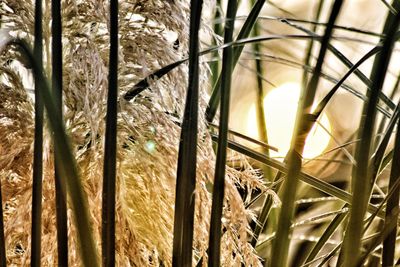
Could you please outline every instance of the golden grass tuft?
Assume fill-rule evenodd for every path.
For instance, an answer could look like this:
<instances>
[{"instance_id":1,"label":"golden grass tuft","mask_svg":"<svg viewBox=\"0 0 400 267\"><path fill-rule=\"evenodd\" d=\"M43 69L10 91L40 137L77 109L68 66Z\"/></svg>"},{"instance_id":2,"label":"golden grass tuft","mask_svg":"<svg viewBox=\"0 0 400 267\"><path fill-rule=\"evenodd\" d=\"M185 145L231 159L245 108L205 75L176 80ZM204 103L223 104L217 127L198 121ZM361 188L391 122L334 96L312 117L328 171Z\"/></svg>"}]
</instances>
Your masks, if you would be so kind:
<instances>
[{"instance_id":1,"label":"golden grass tuft","mask_svg":"<svg viewBox=\"0 0 400 267\"><path fill-rule=\"evenodd\" d=\"M118 124L116 245L117 266L150 266L171 265L176 170L180 129L176 122L181 120L187 86L187 66L182 66L161 79L152 82L149 89L128 103L120 97ZM108 1L63 1L64 116L88 199L96 243L100 252L101 202L101 182L105 127L108 53ZM33 136L33 103L22 83L18 71L3 63L10 59L20 60L12 50L1 56L1 63L0 106L0 163L2 188L5 205L5 229L8 263L20 266L30 264L31 203ZM132 0L120 2L120 45L119 88L121 96L136 83L158 68L185 57L188 49L189 13L189 1ZM226 198L223 223L226 230L222 242L222 265L236 265L242 262L247 266L261 266L260 260L248 243L249 225L252 215L245 206L235 186L265 189L260 179L247 163L243 161L242 172L228 166L226 180ZM206 265L211 202L211 195L207 188L213 179L215 160L211 139L203 116L207 98L206 68L203 64L201 78L199 135L196 198L194 254L196 259L203 257ZM43 188L42 244L42 266L54 266L57 262L53 161L52 154L51 135L47 132L45 136L45 150ZM33 34L33 2L4 0L0 7L3 17L3 26L12 27L13 32L32 40ZM71 267L80 264L71 210L68 210L69 222L69 254ZM50 74L50 25L48 2L45 7L44 38L46 72ZM170 40L175 35L178 41Z\"/></svg>"}]
</instances>

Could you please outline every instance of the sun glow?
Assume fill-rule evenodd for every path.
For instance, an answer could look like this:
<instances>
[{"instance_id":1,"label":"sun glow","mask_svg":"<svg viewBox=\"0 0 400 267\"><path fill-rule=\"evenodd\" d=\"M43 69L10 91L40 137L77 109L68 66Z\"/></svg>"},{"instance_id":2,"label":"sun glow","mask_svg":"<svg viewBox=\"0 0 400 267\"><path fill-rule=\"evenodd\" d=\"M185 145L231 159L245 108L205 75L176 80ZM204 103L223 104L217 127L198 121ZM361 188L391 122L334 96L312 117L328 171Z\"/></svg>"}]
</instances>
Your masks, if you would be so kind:
<instances>
[{"instance_id":1,"label":"sun glow","mask_svg":"<svg viewBox=\"0 0 400 267\"><path fill-rule=\"evenodd\" d=\"M273 157L283 158L286 154L290 147L291 140L294 127L300 92L300 86L295 83L285 83L268 93L264 99L264 111L266 120L267 132L269 144L279 149L279 152L270 151L270 155ZM328 117L323 113L319 120L319 124L314 125L307 138L305 148L303 153L303 157L308 158L313 158L319 155L325 150L329 143L330 139L331 126ZM254 103L250 108L248 113L247 128L248 134L251 136L258 137L258 129L255 105Z\"/></svg>"}]
</instances>

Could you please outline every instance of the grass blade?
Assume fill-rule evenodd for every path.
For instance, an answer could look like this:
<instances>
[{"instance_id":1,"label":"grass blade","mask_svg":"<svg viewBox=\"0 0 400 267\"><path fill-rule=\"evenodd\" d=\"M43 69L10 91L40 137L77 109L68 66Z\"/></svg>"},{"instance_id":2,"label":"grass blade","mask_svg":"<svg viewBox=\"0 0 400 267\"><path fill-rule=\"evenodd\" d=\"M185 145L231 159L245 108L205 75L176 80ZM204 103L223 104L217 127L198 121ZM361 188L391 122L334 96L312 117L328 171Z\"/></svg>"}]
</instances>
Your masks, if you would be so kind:
<instances>
[{"instance_id":1,"label":"grass blade","mask_svg":"<svg viewBox=\"0 0 400 267\"><path fill-rule=\"evenodd\" d=\"M31 266L41 266L41 226L42 204L42 190L43 168L43 115L44 111L43 104L40 94L40 89L43 81L36 74L34 82L35 86L35 118L34 141L33 164L32 202L32 216L31 251ZM42 25L42 0L36 0L35 5L34 38L34 59L38 65L42 65L43 51L42 38L43 40Z\"/></svg>"},{"instance_id":2,"label":"grass blade","mask_svg":"<svg viewBox=\"0 0 400 267\"><path fill-rule=\"evenodd\" d=\"M116 163L117 141L117 118L118 96L118 0L110 0L110 42L109 63L108 86L107 109L106 122L105 145L103 172L102 212L102 262L103 266L115 266L115 206L116 176Z\"/></svg>"},{"instance_id":3,"label":"grass blade","mask_svg":"<svg viewBox=\"0 0 400 267\"><path fill-rule=\"evenodd\" d=\"M290 239L290 229L291 221L294 215L294 203L301 166L301 157L304 147L306 138L312 127L308 117L309 116L316 91L326 52L328 48L330 38L332 34L334 23L340 11L343 1L336 0L333 5L329 18L328 25L325 30L325 33L321 41L321 46L315 69L313 74L304 93L303 101L299 105L295 128L293 136L291 148L287 155L288 163L288 174L282 186L282 205L279 217L279 222L273 246L272 253L277 260L272 263L276 266L286 266L287 262Z\"/></svg>"},{"instance_id":4,"label":"grass blade","mask_svg":"<svg viewBox=\"0 0 400 267\"><path fill-rule=\"evenodd\" d=\"M213 59L209 64L211 72L211 88L214 86L218 79L218 75L220 67L220 64L218 51L214 51L212 54L211 58ZM222 17L221 6L221 0L217 0L216 3L214 17L214 26L213 30L215 35L220 36L222 35L222 26L221 24L216 22L218 20ZM215 38L213 38L213 45L217 45Z\"/></svg>"},{"instance_id":5,"label":"grass blade","mask_svg":"<svg viewBox=\"0 0 400 267\"><path fill-rule=\"evenodd\" d=\"M265 0L257 0L242 27L236 39L236 40L240 40L246 38L250 35L252 29L265 2ZM217 111L218 106L221 92L221 75L216 82L211 95L206 111L206 119L210 124L213 120ZM244 46L240 46L235 48L233 54L233 70L240 56Z\"/></svg>"},{"instance_id":6,"label":"grass blade","mask_svg":"<svg viewBox=\"0 0 400 267\"><path fill-rule=\"evenodd\" d=\"M307 48L307 51L306 56L304 60L304 65L310 65L310 61L312 56L312 52L314 44L314 43L313 39L311 39ZM316 11L315 14L314 21L318 23L321 15L322 8L324 4L324 0L320 0ZM304 89L307 85L308 81L308 74L306 70L304 70L302 78L302 85ZM314 32L316 32L317 28L317 24L313 24L312 27L311 31Z\"/></svg>"},{"instance_id":7,"label":"grass blade","mask_svg":"<svg viewBox=\"0 0 400 267\"><path fill-rule=\"evenodd\" d=\"M62 73L63 69L62 52L62 32L61 9L61 0L52 0L51 4L52 22L52 88L58 90L53 92L58 108L58 112L62 115L62 90L63 80ZM63 193L62 188L66 186L66 181L62 180L58 172L58 161L56 158L55 163L55 177L56 213L57 235L58 257L58 266L68 266L68 239L67 216L67 208L66 197ZM59 153L55 152L55 158L57 154Z\"/></svg>"},{"instance_id":8,"label":"grass blade","mask_svg":"<svg viewBox=\"0 0 400 267\"><path fill-rule=\"evenodd\" d=\"M309 262L313 261L325 244L333 234L349 213L341 213L335 216L335 217L328 226L323 233L316 244L314 246L304 262L304 264L308 264ZM343 209L349 205L347 204L341 209Z\"/></svg>"},{"instance_id":9,"label":"grass blade","mask_svg":"<svg viewBox=\"0 0 400 267\"><path fill-rule=\"evenodd\" d=\"M335 57L336 57L345 65L349 68L353 68L354 65L352 63L347 57L331 44L328 44L328 48L332 53ZM356 68L353 73L367 86L368 90L370 90L371 84L372 84L370 79L360 70ZM317 37L318 35L302 27L293 24L286 20L281 20L281 22L283 22L310 35L311 36ZM380 92L379 96L382 100L390 109L394 109L395 105L384 93Z\"/></svg>"},{"instance_id":10,"label":"grass blade","mask_svg":"<svg viewBox=\"0 0 400 267\"><path fill-rule=\"evenodd\" d=\"M2 197L1 182L1 178L0 180L0 267L6 267L6 251L5 244L4 229L3 210Z\"/></svg>"},{"instance_id":11,"label":"grass blade","mask_svg":"<svg viewBox=\"0 0 400 267\"><path fill-rule=\"evenodd\" d=\"M263 81L262 76L264 72L262 64L262 61L257 58L255 60L256 69L257 91L256 107L257 113L257 122L260 139L264 142L268 144L268 136L267 131L265 114L264 105L264 100L265 96L263 88ZM271 171L267 166L262 169L265 181L271 180L273 175ZM253 29L253 35L256 36L260 35L260 32L258 22L255 22ZM253 47L255 54L259 54L261 50L259 43L254 43ZM269 149L263 149L262 151L268 156L269 154ZM255 0L250 1L254 6Z\"/></svg>"},{"instance_id":12,"label":"grass blade","mask_svg":"<svg viewBox=\"0 0 400 267\"><path fill-rule=\"evenodd\" d=\"M220 249L222 225L222 215L225 184L225 174L227 146L228 126L229 116L230 96L231 78L234 65L233 49L231 46L226 48L223 52L221 76L222 81L221 82L220 94L221 98L219 133L214 180L213 191L211 216L209 246L209 253L208 266L220 266ZM237 0L230 0L228 2L224 38L224 43L228 43L232 42L235 18L237 7Z\"/></svg>"},{"instance_id":13,"label":"grass blade","mask_svg":"<svg viewBox=\"0 0 400 267\"><path fill-rule=\"evenodd\" d=\"M6 249L5 245L4 228L3 208L2 199L2 193L1 178L0 180L0 267L6 267ZM0 14L0 30L1 28L2 14L1 16ZM0 52L2 48L0 46Z\"/></svg>"},{"instance_id":14,"label":"grass blade","mask_svg":"<svg viewBox=\"0 0 400 267\"><path fill-rule=\"evenodd\" d=\"M337 198L342 201L348 204L351 204L351 194L326 182L304 172L300 172L299 176L299 180L311 186L320 191ZM268 166L275 169L284 174L288 174L288 169L285 164L276 160L270 158L256 151L250 149L242 145L228 139L228 148L240 153ZM371 214L375 212L379 209L375 206L370 204L368 206L368 210ZM215 135L211 135L213 140L215 143L219 138ZM380 218L384 218L384 213L380 212L377 214Z\"/></svg>"},{"instance_id":15,"label":"grass blade","mask_svg":"<svg viewBox=\"0 0 400 267\"><path fill-rule=\"evenodd\" d=\"M392 230L388 234L383 243L382 260L383 266L393 266L395 259L395 252L397 232L397 224L395 224ZM395 183L399 180L400 176L400 170L395 163L400 162L400 133L399 128L396 134L394 152L391 171L390 175L389 184L388 190L391 191ZM398 218L399 212L398 204L399 205L400 190L398 187L387 201L385 221L385 224L389 225L393 218Z\"/></svg>"},{"instance_id":16,"label":"grass blade","mask_svg":"<svg viewBox=\"0 0 400 267\"><path fill-rule=\"evenodd\" d=\"M92 236L90 219L89 214L89 210L87 207L87 198L82 186L75 160L66 132L61 116L58 111L49 86L43 72L43 66L37 63L30 47L24 40L18 39L13 39L6 45L16 45L34 70L34 74L41 81L41 87L39 87L39 95L46 109L49 121L50 128L54 133L54 141L56 149L60 176L62 179L67 181L67 188L62 188L65 195L67 189L70 195L80 246L80 253L84 267L95 267L99 266L93 238Z\"/></svg>"},{"instance_id":17,"label":"grass blade","mask_svg":"<svg viewBox=\"0 0 400 267\"><path fill-rule=\"evenodd\" d=\"M376 114L376 106L378 102L378 98L382 88L395 40L395 34L398 28L400 21L400 15L397 14L394 21L389 16L387 22L390 21L390 26L385 25L384 33L386 34L386 38L383 43L382 52L377 57L374 63L371 73L371 78L372 84L368 103L364 107L363 113L364 117L360 125L360 142L357 147L357 151L355 157L358 164L354 171L352 185L353 191L352 206L350 212L350 217L349 222L344 239L343 254L344 266L352 267L356 265L359 258L363 220L370 194L371 186L370 182L365 182L365 177L370 177L371 173L368 169L368 165L373 135L373 131Z\"/></svg>"},{"instance_id":18,"label":"grass blade","mask_svg":"<svg viewBox=\"0 0 400 267\"><path fill-rule=\"evenodd\" d=\"M196 183L196 165L197 145L199 82L199 57L198 53L199 49L199 31L203 0L191 0L190 23L189 65L189 74L188 89L182 125L178 159L176 189L174 224L173 253L173 266L192 266L192 260L193 228L194 220L195 198L194 194Z\"/></svg>"},{"instance_id":19,"label":"grass blade","mask_svg":"<svg viewBox=\"0 0 400 267\"><path fill-rule=\"evenodd\" d=\"M381 45L374 48L359 60L343 77L340 81L338 81L335 85L324 98L320 102L310 118L310 122L315 123L330 100L343 83L351 74L356 69L364 62L369 58L375 54L380 51ZM272 198L268 197L264 205L260 214L259 219L258 217L259 222L254 230L254 234L251 243L255 247L258 237L263 230L267 221L269 213L272 203ZM280 189L278 185L277 190Z\"/></svg>"}]
</instances>

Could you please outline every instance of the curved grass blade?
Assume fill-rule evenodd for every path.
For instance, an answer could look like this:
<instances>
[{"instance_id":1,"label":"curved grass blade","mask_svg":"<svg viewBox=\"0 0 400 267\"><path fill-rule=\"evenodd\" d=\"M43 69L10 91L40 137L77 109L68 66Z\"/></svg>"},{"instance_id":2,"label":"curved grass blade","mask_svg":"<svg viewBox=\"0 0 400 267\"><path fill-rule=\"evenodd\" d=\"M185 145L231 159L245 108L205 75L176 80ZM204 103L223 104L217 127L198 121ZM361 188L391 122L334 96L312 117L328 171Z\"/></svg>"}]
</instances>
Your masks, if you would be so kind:
<instances>
[{"instance_id":1,"label":"curved grass blade","mask_svg":"<svg viewBox=\"0 0 400 267\"><path fill-rule=\"evenodd\" d=\"M62 73L63 69L62 54L62 32L61 9L61 0L51 0L52 26L52 87L58 91L54 91L54 96L59 113L62 118L62 90L63 80ZM62 187L66 187L66 181L62 180L58 172L58 160L55 158L55 191L57 236L58 256L58 266L63 267L68 265L68 239L67 216L67 205L66 197L62 191ZM57 157L58 152L55 152L55 157Z\"/></svg>"},{"instance_id":2,"label":"curved grass blade","mask_svg":"<svg viewBox=\"0 0 400 267\"><path fill-rule=\"evenodd\" d=\"M158 79L165 75L175 68L188 60L189 59L183 59L170 64L154 72L139 82L123 96L126 101L129 101L149 87L149 81L152 80Z\"/></svg>"},{"instance_id":3,"label":"curved grass blade","mask_svg":"<svg viewBox=\"0 0 400 267\"><path fill-rule=\"evenodd\" d=\"M364 62L369 58L375 54L380 51L381 45L374 48L357 62L344 76L341 80L337 82L334 86L319 104L315 110L310 118L310 123L315 123L321 114L325 107L336 92L337 90L343 83L351 74L355 70ZM254 230L254 234L251 243L254 247L256 245L258 237L262 231L266 223L272 203L272 199L267 198L267 199L263 207L259 217L259 223Z\"/></svg>"},{"instance_id":4,"label":"curved grass blade","mask_svg":"<svg viewBox=\"0 0 400 267\"><path fill-rule=\"evenodd\" d=\"M376 181L378 177L379 173L379 172L384 161L384 154L387 148L393 132L394 127L396 126L396 122L398 122L400 115L400 102L399 102L388 124L387 128L379 145L376 151L371 158L371 166L372 170L371 179L371 185L373 185Z\"/></svg>"},{"instance_id":5,"label":"curved grass blade","mask_svg":"<svg viewBox=\"0 0 400 267\"><path fill-rule=\"evenodd\" d=\"M354 66L350 60L331 44L328 44L328 49L341 61L350 69ZM372 84L370 79L362 72L358 69L357 68L354 70L354 74L366 85L368 90L370 91L370 88ZM308 34L311 36L313 36L317 37L318 35L304 28L289 22L289 21L282 20L282 22L287 24ZM390 109L394 109L395 105L383 92L380 92L379 96L382 100Z\"/></svg>"},{"instance_id":6,"label":"curved grass blade","mask_svg":"<svg viewBox=\"0 0 400 267\"><path fill-rule=\"evenodd\" d=\"M264 100L265 96L263 88L263 79L262 75L264 74L264 70L262 64L260 60L256 58L255 61L256 69L257 91L256 107L257 113L257 120L258 130L260 138L263 142L268 143L268 138L266 122L264 104ZM269 181L273 179L272 171L268 167L264 166L262 170L265 181ZM253 28L253 36L259 36L260 34L259 26L257 22L255 22ZM255 53L260 53L260 47L259 43L254 43L253 46ZM269 156L269 150L263 148L263 153ZM251 3L253 5L255 4L255 0L252 0Z\"/></svg>"},{"instance_id":7,"label":"curved grass blade","mask_svg":"<svg viewBox=\"0 0 400 267\"><path fill-rule=\"evenodd\" d=\"M344 220L348 214L349 213L342 213L335 216L335 217L328 226L323 233L308 255L306 259L302 265L306 265L313 261L318 254L329 239ZM342 207L344 208L348 206L348 204L347 204Z\"/></svg>"},{"instance_id":8,"label":"curved grass blade","mask_svg":"<svg viewBox=\"0 0 400 267\"><path fill-rule=\"evenodd\" d=\"M13 39L6 45L16 45L29 62L33 68L35 77L42 81L39 88L39 96L42 101L47 112L50 127L53 132L54 142L56 147L59 170L60 177L67 182L67 187L62 189L65 195L67 190L70 195L80 246L80 251L82 262L85 267L99 267L97 255L91 230L91 226L89 214L89 210L87 204L86 194L83 189L74 157L72 151L61 116L58 111L49 86L45 78L42 65L37 64L35 57L29 46L24 40L18 39Z\"/></svg>"},{"instance_id":9,"label":"curved grass blade","mask_svg":"<svg viewBox=\"0 0 400 267\"><path fill-rule=\"evenodd\" d=\"M398 9L393 6L386 1L385 0L381 0L381 1L389 10L393 15L396 15L398 11Z\"/></svg>"},{"instance_id":10,"label":"curved grass blade","mask_svg":"<svg viewBox=\"0 0 400 267\"><path fill-rule=\"evenodd\" d=\"M250 35L251 31L264 4L266 0L257 0L246 19L236 39L236 40L240 40L246 38ZM211 95L206 111L206 119L210 124L213 120L217 111L221 92L221 75L216 82ZM234 49L233 56L233 69L234 69L244 47L245 46L239 46ZM231 18L234 20L236 18Z\"/></svg>"},{"instance_id":11,"label":"curved grass blade","mask_svg":"<svg viewBox=\"0 0 400 267\"><path fill-rule=\"evenodd\" d=\"M389 96L390 99L394 99L396 93L400 84L400 74L399 76L398 74L397 79L393 87ZM385 117L381 119L377 128L377 133L380 134L384 132L385 123L387 118L385 118Z\"/></svg>"},{"instance_id":12,"label":"curved grass blade","mask_svg":"<svg viewBox=\"0 0 400 267\"><path fill-rule=\"evenodd\" d=\"M179 146L179 150L177 172L175 208L174 223L173 252L173 258L172 256L173 266L192 266L192 254L193 232L195 201L196 171L197 140L198 126L198 108L199 86L199 57L198 53L199 47L199 31L203 0L191 0L190 23L189 63L189 74L188 89L182 125L181 136Z\"/></svg>"},{"instance_id":13,"label":"curved grass blade","mask_svg":"<svg viewBox=\"0 0 400 267\"><path fill-rule=\"evenodd\" d=\"M268 144L258 140L252 138L248 136L232 130L228 129L228 133L253 143L258 145L264 148L265 149L272 150L276 152L278 152L278 149L275 147L271 146ZM211 123L209 125L217 129L219 128L219 126Z\"/></svg>"},{"instance_id":14,"label":"curved grass blade","mask_svg":"<svg viewBox=\"0 0 400 267\"><path fill-rule=\"evenodd\" d=\"M31 244L31 266L41 266L41 232L42 226L41 222L42 210L42 190L43 168L43 116L44 111L43 104L40 94L40 88L43 82L38 75L35 75L34 83L35 85L35 102L34 106L35 112L34 141L33 164L32 202L32 221ZM43 37L42 28L42 0L35 0L34 41L34 59L38 65L42 65L43 51L42 41Z\"/></svg>"},{"instance_id":15,"label":"curved grass blade","mask_svg":"<svg viewBox=\"0 0 400 267\"><path fill-rule=\"evenodd\" d=\"M220 79L222 79L221 83L220 94L221 98L219 131L219 135L217 147L216 163L214 179L212 203L210 228L209 247L209 253L208 266L220 266L220 247L222 232L222 215L225 186L225 174L227 151L228 123L229 119L231 76L235 64L234 59L234 51L231 45L223 50L222 67ZM228 2L224 38L224 43L228 43L232 42L233 37L235 17L237 8L237 0L230 0Z\"/></svg>"},{"instance_id":16,"label":"curved grass blade","mask_svg":"<svg viewBox=\"0 0 400 267\"><path fill-rule=\"evenodd\" d=\"M318 20L309 20L296 18L282 17L267 16L263 15L264 16L258 16L258 20L277 20L275 21L285 20L290 22L303 23L313 25L326 27L327 23L316 21ZM375 37L383 37L382 33L378 33L370 31L352 27L342 25L338 25L336 24L332 27L336 30L337 29L351 32L358 33ZM246 18L246 16L237 16L236 19L238 20L242 20Z\"/></svg>"},{"instance_id":17,"label":"curved grass blade","mask_svg":"<svg viewBox=\"0 0 400 267\"><path fill-rule=\"evenodd\" d=\"M349 193L326 182L304 172L300 172L299 176L299 180L315 188L316 189L329 195L335 197L344 202L351 205L351 201L352 197ZM266 156L258 152L248 148L242 145L228 139L228 148L240 153L253 159L263 164L265 164L277 170L283 174L287 174L288 169L284 163L277 161ZM368 204L368 211L371 213L377 212L378 208L372 204ZM212 138L215 143L218 139L218 135L211 134ZM385 215L383 212L378 212L377 216L383 219Z\"/></svg>"},{"instance_id":18,"label":"curved grass blade","mask_svg":"<svg viewBox=\"0 0 400 267\"><path fill-rule=\"evenodd\" d=\"M371 78L372 84L368 103L364 107L363 113L364 117L360 124L360 142L357 147L356 158L358 164L354 172L352 185L353 191L352 205L350 213L349 223L344 238L343 255L344 265L351 267L356 265L359 258L363 220L370 195L371 184L365 182L365 178L371 174L368 168L369 156L372 139L374 125L376 114L376 106L378 102L378 98L381 91L391 56L395 39L395 35L400 23L400 14L397 14L394 20L388 16L387 22L390 26L385 25L384 30L386 37L383 43L382 51L377 57L374 63L371 73Z\"/></svg>"},{"instance_id":19,"label":"curved grass blade","mask_svg":"<svg viewBox=\"0 0 400 267\"><path fill-rule=\"evenodd\" d=\"M320 74L333 29L334 22L338 16L342 5L343 0L336 0L333 5L325 32L321 42L321 46L315 69L315 70L305 91L303 100L299 105L292 144L287 156L288 162L288 174L282 186L282 206L279 215L279 223L276 233L276 237L273 243L272 254L277 260L272 263L276 266L287 266L288 251L290 242L290 229L291 221L294 215L294 202L302 163L301 157L304 147L306 138L313 125L309 122L309 117L318 84Z\"/></svg>"},{"instance_id":20,"label":"curved grass blade","mask_svg":"<svg viewBox=\"0 0 400 267\"><path fill-rule=\"evenodd\" d=\"M381 51L381 44L372 49L365 55L351 68L348 71L342 79L338 80L332 76L321 71L321 77L330 82L336 85L330 90L336 90L340 87L344 89L355 96L363 101L366 101L367 97L363 94L348 84L344 83L347 78L354 72L354 70L368 59ZM278 57L266 54L261 54L259 55L271 59L271 61L293 67L300 67L309 73L313 73L314 68L302 64L286 58ZM385 117L390 118L391 114L384 108L379 105L378 104L377 108ZM328 102L331 97L327 95L327 99L323 100L319 103ZM399 38L400 34L395 35ZM317 107L316 110L321 109ZM332 92L332 97L334 92ZM340 86L337 85L340 84Z\"/></svg>"},{"instance_id":21,"label":"curved grass blade","mask_svg":"<svg viewBox=\"0 0 400 267\"><path fill-rule=\"evenodd\" d=\"M211 59L217 59L210 62L209 64L211 72L211 87L212 89L218 79L218 75L220 67L219 55L217 50L212 53ZM221 0L217 0L216 3L214 16L214 20L215 24L214 23L214 28L213 30L215 35L221 36L223 32L222 29L222 25L219 23L215 22L220 19L222 15L221 8ZM213 45L217 45L215 38L213 38Z\"/></svg>"},{"instance_id":22,"label":"curved grass blade","mask_svg":"<svg viewBox=\"0 0 400 267\"><path fill-rule=\"evenodd\" d=\"M313 39L311 39L308 46L306 50L307 50L306 56L304 60L304 65L306 66L310 65L310 61L312 54L314 43ZM318 22L320 18L323 5L324 5L324 0L320 0L316 11L315 14L315 16L313 20L314 21ZM307 85L308 81L308 74L306 70L304 70L302 78L302 85L304 89ZM317 28L317 24L313 24L312 27L311 31L314 32L316 32Z\"/></svg>"},{"instance_id":23,"label":"curved grass blade","mask_svg":"<svg viewBox=\"0 0 400 267\"><path fill-rule=\"evenodd\" d=\"M108 86L107 109L106 122L105 145L103 175L102 210L102 263L104 267L111 267L115 266L115 206L116 176L116 163L117 141L117 120L118 98L118 0L110 0L110 42L109 63Z\"/></svg>"}]
</instances>

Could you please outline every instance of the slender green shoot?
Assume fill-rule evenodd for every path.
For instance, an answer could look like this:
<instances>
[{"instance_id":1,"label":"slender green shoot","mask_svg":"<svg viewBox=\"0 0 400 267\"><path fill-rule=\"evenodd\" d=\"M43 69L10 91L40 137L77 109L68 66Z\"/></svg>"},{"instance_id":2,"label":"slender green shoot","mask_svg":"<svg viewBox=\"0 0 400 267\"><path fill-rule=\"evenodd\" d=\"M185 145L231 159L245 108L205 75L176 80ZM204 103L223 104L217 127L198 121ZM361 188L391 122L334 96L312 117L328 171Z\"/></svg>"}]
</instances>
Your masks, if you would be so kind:
<instances>
[{"instance_id":1,"label":"slender green shoot","mask_svg":"<svg viewBox=\"0 0 400 267\"><path fill-rule=\"evenodd\" d=\"M391 25L385 24L384 31L386 37L383 43L382 51L377 57L373 65L371 76L372 85L368 101L364 107L363 114L363 118L360 124L360 142L357 147L355 158L358 164L354 171L352 183L353 194L352 205L350 215L349 223L345 233L343 251L343 264L350 267L355 266L359 260L361 241L363 220L369 200L371 188L371 184L365 181L366 177L370 178L371 173L369 169L369 159L373 136L373 132L376 114L376 107L379 95L381 91L392 52L394 43L396 39L395 34L400 23L400 16L398 13L393 20L389 14L387 21Z\"/></svg>"},{"instance_id":2,"label":"slender green shoot","mask_svg":"<svg viewBox=\"0 0 400 267\"><path fill-rule=\"evenodd\" d=\"M257 0L252 9L250 13L247 17L236 39L236 40L240 40L246 38L250 35L252 29L265 2L265 0ZM221 76L220 76L214 86L206 111L206 119L210 124L213 120L218 108L221 91ZM235 67L243 50L244 46L239 46L234 49L233 55L233 68ZM236 18L231 18L234 20ZM227 42L224 43L227 44Z\"/></svg>"},{"instance_id":3,"label":"slender green shoot","mask_svg":"<svg viewBox=\"0 0 400 267\"><path fill-rule=\"evenodd\" d=\"M319 79L326 53L332 33L334 23L339 14L342 4L342 0L336 0L333 5L328 23L323 37L321 41L321 47L314 72L307 87L303 93L303 98L300 102L298 110L295 128L293 135L291 147L287 155L288 169L288 175L283 184L282 191L282 205L279 217L279 222L273 246L272 253L276 259L272 264L275 266L287 266L288 252L290 241L290 229L291 221L294 215L294 204L302 161L301 157L304 147L306 138L313 124L309 121L309 117L317 88Z\"/></svg>"},{"instance_id":4,"label":"slender green shoot","mask_svg":"<svg viewBox=\"0 0 400 267\"><path fill-rule=\"evenodd\" d=\"M63 73L62 44L62 29L61 6L61 0L52 0L51 4L52 22L52 85L53 89L57 89L59 91L54 91L54 97L58 107L58 112L62 115L62 102L63 80L62 71ZM58 266L63 267L68 266L68 244L67 201L66 196L61 189L66 187L66 181L62 180L58 172L58 161L56 158L55 163L55 178L56 210L57 237L58 255ZM55 157L57 157L58 153L55 153Z\"/></svg>"},{"instance_id":5,"label":"slender green shoot","mask_svg":"<svg viewBox=\"0 0 400 267\"><path fill-rule=\"evenodd\" d=\"M382 257L382 262L383 266L393 266L395 259L395 252L397 233L397 224L394 224L393 229L389 232L384 240L383 244ZM396 134L394 152L388 190L390 191L395 183L399 180L400 176L400 170L395 162L400 162L400 132L398 128ZM399 202L400 190L398 187L387 201L385 221L385 225L389 225L393 218L397 219L399 215Z\"/></svg>"},{"instance_id":6,"label":"slender green shoot","mask_svg":"<svg viewBox=\"0 0 400 267\"><path fill-rule=\"evenodd\" d=\"M31 266L38 267L41 265L41 230L42 222L41 224L42 208L42 190L43 168L43 117L44 112L43 103L40 94L41 87L43 86L43 82L38 75L35 75L35 118L34 141L33 164L32 202L32 216L31 249ZM42 0L36 0L35 5L34 36L34 58L38 65L42 65L43 51L42 38L43 40L42 25Z\"/></svg>"},{"instance_id":7,"label":"slender green shoot","mask_svg":"<svg viewBox=\"0 0 400 267\"><path fill-rule=\"evenodd\" d=\"M220 266L221 259L220 258L221 253L220 248L222 232L222 216L225 185L225 174L227 151L228 123L229 119L230 97L231 78L234 65L233 54L234 52L232 46L226 48L223 52L221 76L221 97L220 116L218 140L215 171L214 180L210 227L209 250L208 266ZM224 38L224 43L228 43L232 42L233 37L235 17L237 9L237 0L230 0L228 2Z\"/></svg>"},{"instance_id":8,"label":"slender green shoot","mask_svg":"<svg viewBox=\"0 0 400 267\"><path fill-rule=\"evenodd\" d=\"M30 47L24 40L18 39L13 39L6 43L9 45L15 44L22 54L31 65L33 69L34 73L38 80L42 81L39 90L39 97L42 101L46 110L48 117L50 129L54 132L53 136L57 154L56 158L58 162L60 178L67 181L67 188L62 188L65 193L67 189L71 199L72 205L80 247L80 251L82 262L85 267L95 267L99 266L98 262L98 258L95 247L91 229L91 221L89 215L89 210L87 207L87 196L83 189L79 175L75 159L69 141L61 115L52 94L44 74L42 65L37 64L35 57Z\"/></svg>"},{"instance_id":9,"label":"slender green shoot","mask_svg":"<svg viewBox=\"0 0 400 267\"><path fill-rule=\"evenodd\" d=\"M181 136L179 146L179 150L177 172L174 224L173 253L172 257L173 265L179 267L192 265L193 228L194 224L195 195L196 179L196 166L198 123L199 74L199 57L198 53L199 49L199 31L203 1L191 0L190 23L189 65L189 74L188 89L182 125L181 126Z\"/></svg>"},{"instance_id":10,"label":"slender green shoot","mask_svg":"<svg viewBox=\"0 0 400 267\"><path fill-rule=\"evenodd\" d=\"M111 267L115 266L115 221L116 167L117 139L117 120L118 98L118 0L110 0L110 44L109 63L108 86L107 111L106 120L105 147L104 158L102 204L102 265L105 267Z\"/></svg>"}]
</instances>

